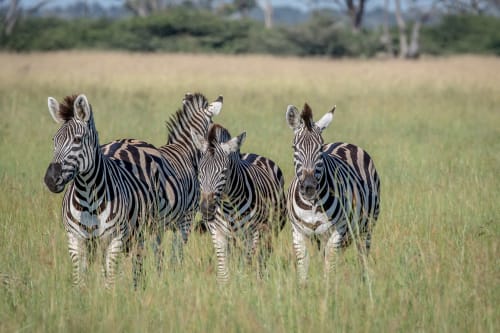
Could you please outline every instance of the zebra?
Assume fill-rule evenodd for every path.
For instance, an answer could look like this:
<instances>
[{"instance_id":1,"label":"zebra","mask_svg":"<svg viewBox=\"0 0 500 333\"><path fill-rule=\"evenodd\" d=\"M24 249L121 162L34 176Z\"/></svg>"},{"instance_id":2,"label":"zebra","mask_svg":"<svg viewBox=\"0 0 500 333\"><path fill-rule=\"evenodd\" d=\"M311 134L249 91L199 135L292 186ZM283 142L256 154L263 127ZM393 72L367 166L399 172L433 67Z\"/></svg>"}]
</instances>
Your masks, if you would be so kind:
<instances>
[{"instance_id":1,"label":"zebra","mask_svg":"<svg viewBox=\"0 0 500 333\"><path fill-rule=\"evenodd\" d=\"M316 239L318 246L324 244L325 278L328 278L329 274L335 267L335 262L332 258L337 250L344 249L355 239L361 259L368 255L371 243L371 231L379 215L380 197L380 181L373 160L364 150L352 144L346 143L323 143L322 132L330 123L333 118L335 106L319 120L314 123L311 107L306 103L300 114L295 106L289 105L286 112L286 122L294 132L293 147L293 155L295 174L287 193L287 212L292 225L294 251L296 256L299 281L304 284L307 279L309 258L304 237ZM365 249L360 245L363 237L365 241Z\"/></svg>"},{"instance_id":2,"label":"zebra","mask_svg":"<svg viewBox=\"0 0 500 333\"><path fill-rule=\"evenodd\" d=\"M114 283L115 273L118 257L123 252L128 253L137 245L134 263L134 283L135 287L142 267L142 237L143 227L157 218L156 213L159 202L148 184L149 180L138 178L132 169L143 167L136 164L137 152L131 151L132 157L129 161L121 161L108 156L100 146L91 106L86 96L82 94L65 97L61 103L52 97L47 98L49 111L55 122L61 125L53 138L54 146L54 156L46 171L44 181L49 190L54 193L60 193L72 181L65 192L62 204L62 217L68 240L68 247L73 269L72 280L74 285L84 284L83 275L94 254L93 248L97 245L103 248L103 272L105 279L105 287L110 288ZM158 168L152 156L143 154L141 163L149 167L148 177L159 180ZM154 146L136 140L136 145L154 152Z\"/></svg>"},{"instance_id":3,"label":"zebra","mask_svg":"<svg viewBox=\"0 0 500 333\"><path fill-rule=\"evenodd\" d=\"M143 167L132 171L139 177L148 183L150 189L156 192L160 198L157 208L160 221L155 231L157 238L155 250L158 268L161 270L162 252L159 248L161 244L164 229L169 228L180 231L182 242L178 240L177 233L174 234L172 259L182 259L182 246L188 239L195 215L198 210L199 194L199 185L197 175L199 155L191 139L191 132L206 136L209 126L212 122L212 117L220 113L224 99L220 95L216 100L209 104L207 99L202 93L186 93L183 99L182 106L167 122L169 134L166 144L153 151L142 143L134 140L117 140L106 145L102 148L113 158L127 163L136 157L130 153L136 151L148 155L154 155L160 179L155 179L156 183L147 182L151 179L149 168ZM156 152L160 152L160 157L156 156Z\"/></svg>"},{"instance_id":4,"label":"zebra","mask_svg":"<svg viewBox=\"0 0 500 333\"><path fill-rule=\"evenodd\" d=\"M210 232L216 253L217 259L217 280L221 283L227 282L229 278L227 263L228 238L235 240L241 236L246 245L247 260L251 261L260 244L264 254L269 253L272 230L276 232L282 229L286 221L286 207L284 189L284 179L281 169L271 160L255 154L240 154L240 148L246 137L245 132L236 137L232 138L227 130L220 125L214 124L209 131L207 139L193 132L193 141L201 153L199 169L199 177L201 194L200 203L200 210Z\"/></svg>"}]
</instances>

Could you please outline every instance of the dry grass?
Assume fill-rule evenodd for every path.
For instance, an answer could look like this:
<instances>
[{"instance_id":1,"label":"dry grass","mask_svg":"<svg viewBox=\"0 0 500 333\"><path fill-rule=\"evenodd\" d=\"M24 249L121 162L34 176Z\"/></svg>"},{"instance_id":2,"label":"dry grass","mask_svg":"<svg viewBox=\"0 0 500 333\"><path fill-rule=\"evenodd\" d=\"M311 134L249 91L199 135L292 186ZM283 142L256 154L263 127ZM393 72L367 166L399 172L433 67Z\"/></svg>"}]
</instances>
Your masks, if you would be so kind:
<instances>
[{"instance_id":1,"label":"dry grass","mask_svg":"<svg viewBox=\"0 0 500 333\"><path fill-rule=\"evenodd\" d=\"M367 331L496 332L500 327L500 264L499 260L500 144L500 59L471 57L426 59L416 62L279 58L264 56L222 56L68 52L54 53L0 54L0 185L0 272L1 282L0 331L252 331ZM284 121L286 105L309 102L317 119L334 104L338 105L334 121L324 133L326 141L348 141L363 146L374 158L382 180L381 214L373 239L373 259L369 266L373 279L373 303L369 300L367 286L362 284L354 250L348 250L329 291L325 293L320 256L313 252L309 287L300 290L296 282L289 226L279 235L267 276L261 280L235 256L231 263L232 280L224 290L216 285L211 241L205 236L193 235L187 246L184 266L174 269L170 266L158 277L148 256L146 288L132 291L130 261L126 259L115 291L103 292L98 264L92 267L88 289L80 290L70 286L70 266L60 215L61 195L50 194L41 181L51 157L51 138L56 129L45 107L47 96L60 97L82 91L92 102L101 143L122 137L136 137L160 146L166 139L165 121L179 106L185 91L201 91L211 99L222 93L225 98L224 109L217 119L235 135L247 130L244 150L267 155L281 166L288 182L292 175L291 133Z\"/></svg>"}]
</instances>

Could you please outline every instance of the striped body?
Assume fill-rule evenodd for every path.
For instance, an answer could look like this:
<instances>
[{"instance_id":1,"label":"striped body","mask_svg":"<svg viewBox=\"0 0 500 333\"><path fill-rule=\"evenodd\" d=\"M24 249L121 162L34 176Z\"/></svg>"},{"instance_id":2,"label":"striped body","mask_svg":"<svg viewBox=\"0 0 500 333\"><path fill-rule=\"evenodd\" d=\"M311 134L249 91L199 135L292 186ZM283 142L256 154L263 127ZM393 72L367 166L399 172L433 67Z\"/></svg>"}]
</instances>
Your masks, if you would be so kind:
<instances>
[{"instance_id":1,"label":"striped body","mask_svg":"<svg viewBox=\"0 0 500 333\"><path fill-rule=\"evenodd\" d=\"M63 199L62 216L68 239L68 245L73 267L73 284L80 284L85 270L93 252L88 250L98 244L103 250L105 283L108 288L113 284L118 257L121 253L130 251L136 244L137 261L134 266L135 283L141 268L142 229L145 224L156 219L156 200L155 193L151 191L147 182L151 180L135 176L141 165L114 160L101 149L94 123L91 107L84 95L66 97L63 103L59 104L55 99L49 97L49 109L54 119L62 125L54 137L54 157L45 175L45 183L52 192L58 193L62 191L67 183L73 181L68 187ZM158 177L156 165L151 157L143 156L147 159L140 164L147 164L150 168L145 177ZM137 160L138 156L135 152L130 151L131 161ZM155 147L142 143L150 149Z\"/></svg>"},{"instance_id":2,"label":"striped body","mask_svg":"<svg viewBox=\"0 0 500 333\"><path fill-rule=\"evenodd\" d=\"M159 198L155 207L160 220L159 224L158 243L160 243L163 228L169 228L176 230L180 230L183 242L187 242L194 216L198 208L199 196L199 186L197 175L199 155L191 140L191 132L206 136L212 117L220 112L222 105L222 95L210 105L203 94L186 94L183 100L183 107L174 114L167 124L169 131L169 137L166 145L156 148L142 142L133 140L122 140L109 143L104 148L113 158L125 164L141 164L139 168L132 170L139 178L147 182L150 189L156 192ZM157 168L157 177L150 178L150 168L147 164L148 156L153 158ZM182 243L174 249L181 251ZM131 152L137 153L131 156ZM139 157L136 162L135 157Z\"/></svg>"},{"instance_id":3,"label":"striped body","mask_svg":"<svg viewBox=\"0 0 500 333\"><path fill-rule=\"evenodd\" d=\"M286 207L283 188L284 180L280 168L272 161L262 156L254 154L240 154L239 149L244 139L244 134L229 140L230 134L221 126L213 125L206 141L201 137L193 138L198 145L202 154L199 173L201 196L200 207L204 221L207 225L212 237L218 260L217 276L220 283L228 280L229 273L227 267L227 248L229 239L241 239L246 245L247 258L250 262L261 242L261 248L266 252L270 251L271 231L280 231L285 223L286 215L285 211Z\"/></svg>"},{"instance_id":4,"label":"striped body","mask_svg":"<svg viewBox=\"0 0 500 333\"><path fill-rule=\"evenodd\" d=\"M321 135L322 130L327 127L332 118L333 110L316 123L312 123L312 113L307 104L299 117L297 109L291 105L287 110L287 119L295 134L293 146L294 154L295 176L288 190L287 209L289 218L292 224L294 249L296 254L299 278L302 282L306 281L308 265L308 255L304 237L313 237L325 246L325 272L327 276L334 264L332 257L337 250L345 247L355 240L361 254L367 254L370 247L372 227L379 216L380 182L372 159L365 151L354 145L346 143L324 144ZM365 248L361 249L360 242L365 239Z\"/></svg>"}]
</instances>

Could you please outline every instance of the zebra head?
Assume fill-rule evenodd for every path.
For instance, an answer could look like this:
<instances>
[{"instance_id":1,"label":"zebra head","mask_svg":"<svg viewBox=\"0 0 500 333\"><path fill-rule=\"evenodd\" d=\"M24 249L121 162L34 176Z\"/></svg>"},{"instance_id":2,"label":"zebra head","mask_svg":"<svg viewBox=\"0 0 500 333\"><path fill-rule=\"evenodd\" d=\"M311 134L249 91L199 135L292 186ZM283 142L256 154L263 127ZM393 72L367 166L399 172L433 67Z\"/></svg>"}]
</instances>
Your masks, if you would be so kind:
<instances>
[{"instance_id":1,"label":"zebra head","mask_svg":"<svg viewBox=\"0 0 500 333\"><path fill-rule=\"evenodd\" d=\"M321 133L328 126L332 119L335 108L335 106L317 122L313 122L312 110L306 102L301 114L295 106L289 105L286 112L286 119L288 124L294 131L293 147L294 151L294 164L296 177L298 180L298 188L301 195L307 200L314 200L317 194L319 184L324 172L324 164L322 156L324 142Z\"/></svg>"},{"instance_id":2,"label":"zebra head","mask_svg":"<svg viewBox=\"0 0 500 333\"><path fill-rule=\"evenodd\" d=\"M232 138L227 130L219 125L215 124L211 126L208 135L208 140L202 136L192 132L193 142L201 154L198 174L199 178L201 195L200 202L200 209L204 217L208 219L213 218L216 208L220 202L223 193L226 187L227 180L231 171L231 160L234 154L239 155L239 150L246 137L245 132L236 137Z\"/></svg>"},{"instance_id":3,"label":"zebra head","mask_svg":"<svg viewBox=\"0 0 500 333\"><path fill-rule=\"evenodd\" d=\"M61 126L53 138L54 146L54 154L52 162L50 163L45 175L44 181L49 190L55 193L61 192L67 183L74 179L76 175L89 171L93 165L96 152L99 148L98 143L97 131L95 130L91 107L85 95L81 95L67 96L61 104L55 99L49 96L48 101L49 111L54 120L61 125Z\"/></svg>"}]
</instances>

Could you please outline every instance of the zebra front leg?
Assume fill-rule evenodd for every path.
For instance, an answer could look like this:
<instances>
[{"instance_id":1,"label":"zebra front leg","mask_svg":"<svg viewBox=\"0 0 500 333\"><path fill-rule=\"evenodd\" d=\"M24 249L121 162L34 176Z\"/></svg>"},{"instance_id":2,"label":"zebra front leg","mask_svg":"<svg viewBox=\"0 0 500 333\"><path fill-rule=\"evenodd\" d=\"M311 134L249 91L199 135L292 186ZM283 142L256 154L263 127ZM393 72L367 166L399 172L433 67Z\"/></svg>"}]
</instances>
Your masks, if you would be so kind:
<instances>
[{"instance_id":1,"label":"zebra front leg","mask_svg":"<svg viewBox=\"0 0 500 333\"><path fill-rule=\"evenodd\" d=\"M73 285L78 286L80 285L85 286L84 274L86 273L88 267L87 246L86 242L89 240L80 238L72 234L73 233L68 233L68 244L69 254L71 259L72 265L72 281Z\"/></svg>"},{"instance_id":2,"label":"zebra front leg","mask_svg":"<svg viewBox=\"0 0 500 333\"><path fill-rule=\"evenodd\" d=\"M214 226L209 223L209 228L214 246L217 258L217 281L220 283L227 283L229 276L227 260L228 252L228 241L226 236L222 230Z\"/></svg>"},{"instance_id":3,"label":"zebra front leg","mask_svg":"<svg viewBox=\"0 0 500 333\"><path fill-rule=\"evenodd\" d=\"M294 224L292 224L293 228L293 246L296 257L298 277L300 285L305 285L307 280L307 276L309 263L309 257L307 249L305 240L305 236L296 228Z\"/></svg>"},{"instance_id":4,"label":"zebra front leg","mask_svg":"<svg viewBox=\"0 0 500 333\"><path fill-rule=\"evenodd\" d=\"M343 236L336 230L335 230L328 239L325 246L324 253L324 277L326 282L329 283L329 279L332 272L335 273L336 271L336 267L340 252L342 248L343 244Z\"/></svg>"},{"instance_id":5,"label":"zebra front leg","mask_svg":"<svg viewBox=\"0 0 500 333\"><path fill-rule=\"evenodd\" d=\"M260 233L257 229L254 232L249 235L248 234L245 238L246 244L246 257L247 265L251 267L254 261L254 259L257 253L258 250L260 252L259 253L257 273L258 276L261 276L261 269L262 271L261 262L261 250L263 249L259 249L259 244L261 240Z\"/></svg>"},{"instance_id":6,"label":"zebra front leg","mask_svg":"<svg viewBox=\"0 0 500 333\"><path fill-rule=\"evenodd\" d=\"M117 265L118 257L123 251L123 243L122 236L117 236L111 240L104 254L104 264L103 271L105 279L105 288L110 289L114 285L115 273Z\"/></svg>"}]
</instances>

